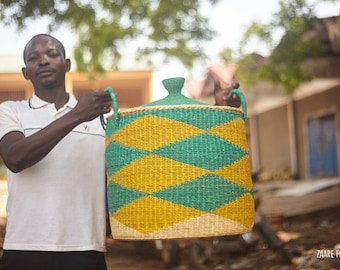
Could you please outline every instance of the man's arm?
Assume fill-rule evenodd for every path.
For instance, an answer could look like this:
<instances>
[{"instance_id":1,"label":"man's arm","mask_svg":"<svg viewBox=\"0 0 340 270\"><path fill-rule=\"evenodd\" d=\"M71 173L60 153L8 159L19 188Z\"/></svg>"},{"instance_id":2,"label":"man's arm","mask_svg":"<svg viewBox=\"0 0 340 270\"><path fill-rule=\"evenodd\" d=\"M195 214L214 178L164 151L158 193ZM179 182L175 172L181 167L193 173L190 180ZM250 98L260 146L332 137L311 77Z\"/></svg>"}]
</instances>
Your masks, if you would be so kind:
<instances>
[{"instance_id":1,"label":"man's arm","mask_svg":"<svg viewBox=\"0 0 340 270\"><path fill-rule=\"evenodd\" d=\"M74 128L81 123L92 120L102 114L110 112L111 102L110 96L107 92L101 91L94 91L86 94L81 97L76 107L66 114L39 131L26 138L21 132L10 132L3 137L0 142L0 153L7 168L16 173L21 171L35 164L45 157L55 146L60 141Z\"/></svg>"}]
</instances>

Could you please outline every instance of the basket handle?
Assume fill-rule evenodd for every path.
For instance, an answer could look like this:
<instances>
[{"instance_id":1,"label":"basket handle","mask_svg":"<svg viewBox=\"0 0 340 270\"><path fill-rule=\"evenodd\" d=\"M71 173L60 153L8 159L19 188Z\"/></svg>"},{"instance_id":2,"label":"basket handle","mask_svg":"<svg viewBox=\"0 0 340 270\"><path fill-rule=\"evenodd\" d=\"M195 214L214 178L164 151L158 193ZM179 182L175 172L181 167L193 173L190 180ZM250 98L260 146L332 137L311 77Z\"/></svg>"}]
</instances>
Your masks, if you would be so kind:
<instances>
[{"instance_id":1,"label":"basket handle","mask_svg":"<svg viewBox=\"0 0 340 270\"><path fill-rule=\"evenodd\" d=\"M104 91L108 92L110 94L112 101L113 106L113 110L114 114L113 115L115 120L117 121L119 120L118 109L118 105L116 95L114 91L111 87L106 87ZM105 120L103 115L100 115L100 118L101 124L104 130L106 130L107 122Z\"/></svg>"},{"instance_id":2,"label":"basket handle","mask_svg":"<svg viewBox=\"0 0 340 270\"><path fill-rule=\"evenodd\" d=\"M243 113L243 118L244 122L246 122L247 116L247 110L246 101L244 96L242 92L238 89L234 89L229 93L228 97L230 97L235 94L238 96L241 102L242 109Z\"/></svg>"}]
</instances>

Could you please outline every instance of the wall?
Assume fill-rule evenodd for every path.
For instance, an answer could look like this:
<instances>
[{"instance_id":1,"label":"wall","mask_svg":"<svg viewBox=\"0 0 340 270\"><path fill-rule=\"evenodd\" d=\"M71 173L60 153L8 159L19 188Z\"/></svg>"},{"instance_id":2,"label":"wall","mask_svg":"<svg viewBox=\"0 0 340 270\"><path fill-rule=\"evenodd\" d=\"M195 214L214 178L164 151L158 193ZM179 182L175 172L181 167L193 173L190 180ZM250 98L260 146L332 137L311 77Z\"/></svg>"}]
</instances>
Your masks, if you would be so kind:
<instances>
[{"instance_id":1,"label":"wall","mask_svg":"<svg viewBox=\"0 0 340 270\"><path fill-rule=\"evenodd\" d=\"M103 74L98 75L91 79L88 74L73 72L67 73L66 80L66 87L67 91L73 93L78 98L85 92L98 89L102 90L109 86L113 88L116 92L120 107L134 107L151 101L152 75L152 71L147 70L143 71L109 71ZM24 79L22 73L0 73L0 102L7 100L18 100L27 99L33 94L33 88L30 82Z\"/></svg>"},{"instance_id":2,"label":"wall","mask_svg":"<svg viewBox=\"0 0 340 270\"><path fill-rule=\"evenodd\" d=\"M314 117L318 117L323 116L329 114L335 114L336 123L337 127L337 146L338 160L340 151L339 146L340 122L340 85L332 89L295 101L296 139L298 162L298 170L300 178L309 178L309 166L308 162L307 127L307 121Z\"/></svg>"},{"instance_id":3,"label":"wall","mask_svg":"<svg viewBox=\"0 0 340 270\"><path fill-rule=\"evenodd\" d=\"M287 106L281 106L271 110L258 115L257 118L257 123L259 160L259 165L263 170L270 171L274 171L278 169L282 170L285 169L290 169L289 132L288 126L287 111Z\"/></svg>"}]
</instances>

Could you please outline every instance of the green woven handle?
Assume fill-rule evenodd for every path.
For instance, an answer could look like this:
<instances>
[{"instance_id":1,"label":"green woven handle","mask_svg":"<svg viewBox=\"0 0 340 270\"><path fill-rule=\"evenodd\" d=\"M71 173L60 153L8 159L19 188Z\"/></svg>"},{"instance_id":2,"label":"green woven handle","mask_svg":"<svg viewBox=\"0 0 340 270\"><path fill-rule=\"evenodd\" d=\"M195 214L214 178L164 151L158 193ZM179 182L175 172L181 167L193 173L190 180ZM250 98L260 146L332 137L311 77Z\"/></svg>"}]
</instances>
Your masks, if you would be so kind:
<instances>
[{"instance_id":1,"label":"green woven handle","mask_svg":"<svg viewBox=\"0 0 340 270\"><path fill-rule=\"evenodd\" d=\"M114 113L114 117L117 122L119 120L118 109L118 105L116 97L116 95L113 89L109 87L106 87L104 91L108 92L110 94L112 101ZM106 123L103 115L100 115L100 118L101 124L104 130L106 130L107 123Z\"/></svg>"},{"instance_id":2,"label":"green woven handle","mask_svg":"<svg viewBox=\"0 0 340 270\"><path fill-rule=\"evenodd\" d=\"M234 89L229 93L228 97L230 97L234 94L236 94L239 98L241 102L243 114L243 118L244 122L246 122L247 116L247 110L246 101L244 96L242 92L238 89Z\"/></svg>"}]
</instances>

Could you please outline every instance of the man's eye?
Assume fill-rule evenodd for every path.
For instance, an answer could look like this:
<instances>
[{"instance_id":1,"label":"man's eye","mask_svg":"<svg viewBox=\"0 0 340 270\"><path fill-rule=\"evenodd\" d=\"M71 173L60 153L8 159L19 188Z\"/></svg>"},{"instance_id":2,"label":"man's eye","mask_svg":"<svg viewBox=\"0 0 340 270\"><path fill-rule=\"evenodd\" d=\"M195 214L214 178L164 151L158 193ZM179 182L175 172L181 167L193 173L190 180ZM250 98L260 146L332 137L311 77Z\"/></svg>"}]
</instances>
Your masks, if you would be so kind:
<instances>
[{"instance_id":1,"label":"man's eye","mask_svg":"<svg viewBox=\"0 0 340 270\"><path fill-rule=\"evenodd\" d=\"M27 58L27 61L34 61L38 58L35 56L31 56Z\"/></svg>"},{"instance_id":2,"label":"man's eye","mask_svg":"<svg viewBox=\"0 0 340 270\"><path fill-rule=\"evenodd\" d=\"M58 51L56 50L51 50L48 52L48 56L51 57L58 57L60 55Z\"/></svg>"}]
</instances>

